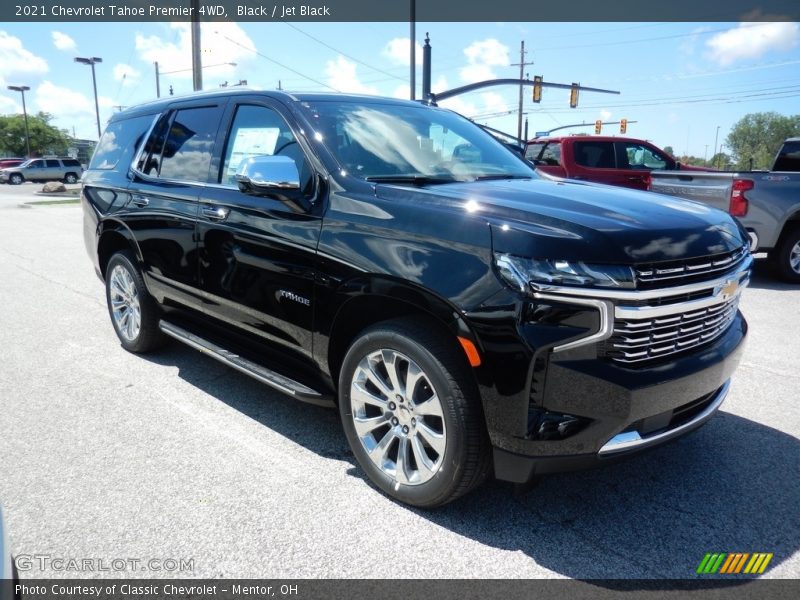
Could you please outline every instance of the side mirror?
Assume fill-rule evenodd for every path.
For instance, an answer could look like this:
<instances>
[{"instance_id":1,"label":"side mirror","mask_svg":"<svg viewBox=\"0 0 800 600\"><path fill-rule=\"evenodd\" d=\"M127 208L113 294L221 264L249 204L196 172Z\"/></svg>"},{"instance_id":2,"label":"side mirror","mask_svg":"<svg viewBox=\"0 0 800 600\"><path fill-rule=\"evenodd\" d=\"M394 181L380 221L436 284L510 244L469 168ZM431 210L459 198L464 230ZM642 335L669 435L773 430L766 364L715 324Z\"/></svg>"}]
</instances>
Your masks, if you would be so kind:
<instances>
[{"instance_id":1,"label":"side mirror","mask_svg":"<svg viewBox=\"0 0 800 600\"><path fill-rule=\"evenodd\" d=\"M273 198L288 204L295 210L306 211L311 207L310 202L303 197L300 186L300 177L296 163L292 158L285 156L260 155L243 160L240 164L234 177L241 192L255 196Z\"/></svg>"}]
</instances>

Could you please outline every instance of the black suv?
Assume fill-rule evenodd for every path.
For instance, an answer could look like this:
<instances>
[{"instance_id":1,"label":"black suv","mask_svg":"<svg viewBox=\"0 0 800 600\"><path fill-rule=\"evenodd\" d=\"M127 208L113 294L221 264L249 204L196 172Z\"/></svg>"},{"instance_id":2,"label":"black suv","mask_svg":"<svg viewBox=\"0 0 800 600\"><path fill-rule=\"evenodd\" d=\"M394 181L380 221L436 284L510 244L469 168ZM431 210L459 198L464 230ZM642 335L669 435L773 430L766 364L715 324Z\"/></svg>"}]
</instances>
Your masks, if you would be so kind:
<instances>
[{"instance_id":1,"label":"black suv","mask_svg":"<svg viewBox=\"0 0 800 600\"><path fill-rule=\"evenodd\" d=\"M489 473L522 484L540 474L601 464L659 444L699 427L720 408L741 353L747 327L738 309L740 293L749 280L751 261L746 233L726 214L699 204L636 191L545 178L482 129L453 112L415 103L381 98L237 90L161 100L114 114L82 181L85 245L105 286L111 321L124 349L147 353L173 337L297 399L338 407L348 441L360 466L385 493L416 506L439 506L475 488Z\"/></svg>"}]
</instances>

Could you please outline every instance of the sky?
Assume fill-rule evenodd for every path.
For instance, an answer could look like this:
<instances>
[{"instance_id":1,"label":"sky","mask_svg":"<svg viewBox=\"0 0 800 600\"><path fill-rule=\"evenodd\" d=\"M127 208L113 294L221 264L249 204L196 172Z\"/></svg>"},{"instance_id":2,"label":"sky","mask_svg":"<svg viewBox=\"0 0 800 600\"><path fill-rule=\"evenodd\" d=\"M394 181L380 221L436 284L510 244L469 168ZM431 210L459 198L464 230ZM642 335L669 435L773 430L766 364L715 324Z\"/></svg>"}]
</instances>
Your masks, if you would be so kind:
<instances>
[{"instance_id":1,"label":"sky","mask_svg":"<svg viewBox=\"0 0 800 600\"><path fill-rule=\"evenodd\" d=\"M520 42L525 41L525 72L549 82L581 85L619 91L619 95L581 92L577 109L569 107L569 90L544 89L541 104L532 103L530 87L524 91L524 111L529 122L529 135L569 124L588 123L585 127L566 129L567 133L593 133L595 120L631 122L626 135L673 147L675 153L711 158L738 119L750 112L773 111L786 115L800 114L800 26L797 22L753 23L498 23L417 23L417 96L421 85L421 42L429 31L433 50L432 88L437 92L484 79L519 76ZM80 138L98 139L90 67L73 62L76 56L103 58L96 68L101 124L115 111L156 98L155 61L159 61L161 93L188 94L192 89L189 23L0 23L0 114L22 113L20 93L7 90L7 85L28 85L27 110L51 112L55 124ZM245 80L251 88L297 91L340 91L409 98L409 23L203 23L201 28L204 90ZM503 86L463 95L441 103L479 122L515 134L517 129L518 86ZM619 125L604 125L602 134L619 134Z\"/></svg>"}]
</instances>

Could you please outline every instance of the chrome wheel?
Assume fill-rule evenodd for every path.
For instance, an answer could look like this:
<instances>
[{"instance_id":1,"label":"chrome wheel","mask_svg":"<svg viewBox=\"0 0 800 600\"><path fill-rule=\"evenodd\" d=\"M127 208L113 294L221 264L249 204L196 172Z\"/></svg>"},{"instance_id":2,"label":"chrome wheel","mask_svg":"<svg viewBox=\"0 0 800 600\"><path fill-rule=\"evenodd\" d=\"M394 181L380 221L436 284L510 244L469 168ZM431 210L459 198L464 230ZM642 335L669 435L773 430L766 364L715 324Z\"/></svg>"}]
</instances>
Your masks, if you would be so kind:
<instances>
[{"instance_id":1,"label":"chrome wheel","mask_svg":"<svg viewBox=\"0 0 800 600\"><path fill-rule=\"evenodd\" d=\"M445 425L441 401L429 378L416 362L399 352L389 349L380 349L369 354L360 361L353 374L350 387L351 412L356 435L370 459L379 470L395 480L396 484L419 485L428 481L441 469L447 441Z\"/></svg>"},{"instance_id":2,"label":"chrome wheel","mask_svg":"<svg viewBox=\"0 0 800 600\"><path fill-rule=\"evenodd\" d=\"M790 267L795 273L800 274L800 240L791 248L789 255L789 263Z\"/></svg>"},{"instance_id":3,"label":"chrome wheel","mask_svg":"<svg viewBox=\"0 0 800 600\"><path fill-rule=\"evenodd\" d=\"M109 299L111 312L115 327L119 333L126 341L133 342L138 337L141 327L141 310L138 290L131 274L126 268L118 264L112 270L109 282Z\"/></svg>"}]
</instances>

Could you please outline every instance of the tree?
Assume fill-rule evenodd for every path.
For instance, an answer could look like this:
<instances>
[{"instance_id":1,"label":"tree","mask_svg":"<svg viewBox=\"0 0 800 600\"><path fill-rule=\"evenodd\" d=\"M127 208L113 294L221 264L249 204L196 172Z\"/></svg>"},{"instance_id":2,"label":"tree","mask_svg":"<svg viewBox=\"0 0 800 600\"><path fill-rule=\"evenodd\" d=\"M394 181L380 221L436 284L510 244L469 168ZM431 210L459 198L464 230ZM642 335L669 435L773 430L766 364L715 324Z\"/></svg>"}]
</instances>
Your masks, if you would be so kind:
<instances>
[{"instance_id":1,"label":"tree","mask_svg":"<svg viewBox=\"0 0 800 600\"><path fill-rule=\"evenodd\" d=\"M717 169L724 170L728 169L732 162L731 158L728 154L721 152L717 152L709 161L707 166Z\"/></svg>"},{"instance_id":2,"label":"tree","mask_svg":"<svg viewBox=\"0 0 800 600\"><path fill-rule=\"evenodd\" d=\"M32 155L59 154L65 154L70 144L70 138L66 130L61 130L50 124L53 117L49 113L40 112L34 115L28 115L28 127L30 138L30 149ZM15 156L26 156L26 150L24 117L20 115L0 116L0 152Z\"/></svg>"},{"instance_id":3,"label":"tree","mask_svg":"<svg viewBox=\"0 0 800 600\"><path fill-rule=\"evenodd\" d=\"M664 152L673 157L676 155L672 146L665 146L664 148Z\"/></svg>"},{"instance_id":4,"label":"tree","mask_svg":"<svg viewBox=\"0 0 800 600\"><path fill-rule=\"evenodd\" d=\"M783 141L788 137L800 135L800 115L786 116L774 112L748 113L734 125L726 140L726 148L730 149L735 168L740 170L751 169L770 169L775 156Z\"/></svg>"}]
</instances>

